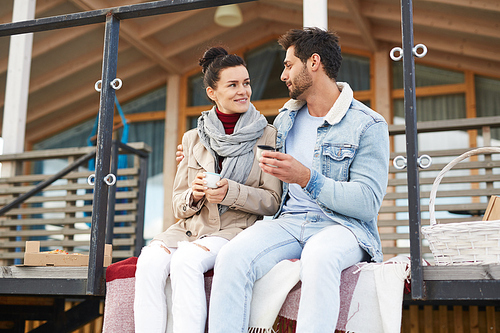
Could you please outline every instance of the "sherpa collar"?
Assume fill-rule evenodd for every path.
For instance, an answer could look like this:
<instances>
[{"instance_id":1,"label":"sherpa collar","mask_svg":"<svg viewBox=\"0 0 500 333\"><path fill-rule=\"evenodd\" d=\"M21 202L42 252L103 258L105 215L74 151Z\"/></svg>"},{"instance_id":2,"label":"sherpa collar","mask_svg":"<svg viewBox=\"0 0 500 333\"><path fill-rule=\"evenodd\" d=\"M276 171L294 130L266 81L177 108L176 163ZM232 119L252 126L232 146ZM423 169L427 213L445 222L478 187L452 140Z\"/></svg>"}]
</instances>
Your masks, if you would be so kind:
<instances>
[{"instance_id":1,"label":"sherpa collar","mask_svg":"<svg viewBox=\"0 0 500 333\"><path fill-rule=\"evenodd\" d=\"M337 82L337 86L341 92L334 104L325 117L325 120L331 125L337 124L343 118L350 106L352 102L353 98L353 92L351 88L348 83L342 82ZM298 111L307 103L304 101L291 99L286 102L280 112L287 110L292 111Z\"/></svg>"}]
</instances>

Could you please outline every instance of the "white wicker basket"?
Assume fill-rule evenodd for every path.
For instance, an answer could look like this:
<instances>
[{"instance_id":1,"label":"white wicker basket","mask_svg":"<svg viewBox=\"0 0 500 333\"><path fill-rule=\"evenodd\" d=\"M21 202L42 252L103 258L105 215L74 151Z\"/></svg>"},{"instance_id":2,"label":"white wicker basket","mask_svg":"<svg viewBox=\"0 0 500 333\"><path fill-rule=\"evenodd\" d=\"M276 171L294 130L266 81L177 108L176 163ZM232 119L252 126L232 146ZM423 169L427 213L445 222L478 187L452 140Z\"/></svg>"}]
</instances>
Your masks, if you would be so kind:
<instances>
[{"instance_id":1,"label":"white wicker basket","mask_svg":"<svg viewBox=\"0 0 500 333\"><path fill-rule=\"evenodd\" d=\"M430 222L430 226L426 226L422 227L422 233L429 242L429 245L435 260L435 265L470 265L500 263L500 220L492 221L458 222L459 223L437 224L435 217L435 203L437 188L445 174L454 166L461 161L473 155L492 153L500 153L500 147L484 147L472 150L465 153L456 158L445 166L435 179L431 191L429 204Z\"/></svg>"}]
</instances>

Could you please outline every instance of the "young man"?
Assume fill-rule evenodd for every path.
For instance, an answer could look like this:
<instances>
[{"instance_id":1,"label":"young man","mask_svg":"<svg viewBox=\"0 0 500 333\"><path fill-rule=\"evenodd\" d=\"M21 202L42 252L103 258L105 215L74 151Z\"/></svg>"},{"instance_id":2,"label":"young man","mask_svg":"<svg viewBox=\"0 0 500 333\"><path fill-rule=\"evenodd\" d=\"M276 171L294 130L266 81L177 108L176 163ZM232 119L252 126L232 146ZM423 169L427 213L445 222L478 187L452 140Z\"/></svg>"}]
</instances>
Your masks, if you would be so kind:
<instances>
[{"instance_id":1,"label":"young man","mask_svg":"<svg viewBox=\"0 0 500 333\"><path fill-rule=\"evenodd\" d=\"M278 152L264 152L259 164L262 170L284 181L281 207L274 220L263 220L244 230L221 250L216 262L210 305L209 333L247 333L253 284L281 260L300 258L302 286L296 332L334 332L339 312L339 290L341 270L365 260L380 261L382 257L380 240L377 229L377 216L387 185L389 154L388 127L383 117L353 98L353 92L348 84L335 82L342 59L337 35L317 28L307 28L303 30L292 30L280 37L279 43L287 51L281 78L286 84L292 99L286 103L276 119Z\"/></svg>"}]
</instances>

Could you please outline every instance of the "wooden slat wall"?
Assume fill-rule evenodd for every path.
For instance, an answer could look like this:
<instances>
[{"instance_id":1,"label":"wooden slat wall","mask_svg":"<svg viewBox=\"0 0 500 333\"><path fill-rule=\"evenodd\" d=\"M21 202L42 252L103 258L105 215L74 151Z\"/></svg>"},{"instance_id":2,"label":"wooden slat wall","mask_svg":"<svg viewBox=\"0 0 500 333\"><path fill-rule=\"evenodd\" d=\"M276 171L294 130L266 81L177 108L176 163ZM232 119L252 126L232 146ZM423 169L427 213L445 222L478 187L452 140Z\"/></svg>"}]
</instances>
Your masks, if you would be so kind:
<instances>
[{"instance_id":1,"label":"wooden slat wall","mask_svg":"<svg viewBox=\"0 0 500 333\"><path fill-rule=\"evenodd\" d=\"M496 333L498 328L500 331L500 311L495 311L495 306L437 306L427 305L423 306L413 305L403 308L402 319L401 333ZM295 322L291 322L288 327L277 325L274 327L277 333L295 333ZM345 333L337 331L334 333Z\"/></svg>"},{"instance_id":2,"label":"wooden slat wall","mask_svg":"<svg viewBox=\"0 0 500 333\"><path fill-rule=\"evenodd\" d=\"M437 306L427 305L423 306L411 305L403 309L402 333L495 333L500 327L500 311L495 311L495 306Z\"/></svg>"},{"instance_id":3,"label":"wooden slat wall","mask_svg":"<svg viewBox=\"0 0 500 333\"><path fill-rule=\"evenodd\" d=\"M500 180L500 174L496 174L500 170L500 161L490 161L481 160L477 161L463 161L446 174L438 188L436 210L436 216L439 223L445 223L481 220L491 195L500 195L498 184ZM406 171L396 170L392 165L390 169L389 189L379 214L379 225L385 259L401 254L409 254L408 230L403 229L408 226L407 207ZM420 171L421 197L426 202L421 202L422 226L429 225L429 220L426 214L429 210L427 203L432 185L438 172L451 160L469 149L465 149L461 151L435 151L421 152L421 154L427 154L436 160L444 157L448 162L436 162L428 169ZM447 213L454 211L470 212L476 216L458 214L449 214L445 217L439 218L439 213ZM431 253L425 241L423 247L423 253ZM392 158L401 154L393 153ZM425 258L432 261L431 256ZM495 174L486 174L488 172L494 172ZM445 199L445 203L439 201Z\"/></svg>"},{"instance_id":4,"label":"wooden slat wall","mask_svg":"<svg viewBox=\"0 0 500 333\"><path fill-rule=\"evenodd\" d=\"M69 174L63 181L58 181L56 185L49 186L41 194L29 200L19 208L12 209L0 218L0 225L6 227L0 234L0 248L6 250L0 253L0 258L11 261L17 258L23 258L24 247L27 240L40 239L41 247L50 249L57 248L70 252L84 252L89 245L89 238L81 235L90 235L90 227L93 195L90 190L94 187L87 184L86 180L91 172L78 172ZM117 202L115 206L118 223L115 228L115 234L120 234L120 238L114 240L115 249L113 256L122 258L132 256L135 242L135 224L137 208L136 200L138 191L137 168L119 169L116 194ZM12 200L12 198L33 188L38 179L21 183L17 177L13 177L0 188L0 204L4 204ZM48 178L45 174L40 180Z\"/></svg>"},{"instance_id":5,"label":"wooden slat wall","mask_svg":"<svg viewBox=\"0 0 500 333\"><path fill-rule=\"evenodd\" d=\"M500 311L495 311L495 306L437 306L427 305L423 306L413 305L403 308L402 319L401 333L496 333L498 328L500 331ZM98 333L102 332L103 316L73 332L75 333ZM26 332L37 327L43 323L39 321L26 321ZM294 333L295 323L292 322L287 332L281 330L279 326L275 325L276 333ZM67 309L78 304L74 302L66 302ZM101 304L101 314L103 314L103 304Z\"/></svg>"},{"instance_id":6,"label":"wooden slat wall","mask_svg":"<svg viewBox=\"0 0 500 333\"><path fill-rule=\"evenodd\" d=\"M18 208L13 208L0 218L0 264L5 265L10 265L24 256L25 242L29 240L40 240L42 251L58 248L70 252L87 252L89 247L92 206L93 196L92 192L93 186L87 184L87 178L92 172L81 166L77 171L71 173L46 188L36 196L30 198ZM139 188L139 167L138 158L134 156L134 162L132 166L118 170L116 188L115 221L113 245L113 258L127 258L133 256L136 242L136 225ZM7 178L0 178L0 207L10 202L16 197L34 188L36 184L50 177L52 175L20 175ZM25 153L26 159L22 161L22 154L16 154L15 160L26 163L41 159L65 159L69 165L72 161L87 153L80 148L69 148Z\"/></svg>"}]
</instances>

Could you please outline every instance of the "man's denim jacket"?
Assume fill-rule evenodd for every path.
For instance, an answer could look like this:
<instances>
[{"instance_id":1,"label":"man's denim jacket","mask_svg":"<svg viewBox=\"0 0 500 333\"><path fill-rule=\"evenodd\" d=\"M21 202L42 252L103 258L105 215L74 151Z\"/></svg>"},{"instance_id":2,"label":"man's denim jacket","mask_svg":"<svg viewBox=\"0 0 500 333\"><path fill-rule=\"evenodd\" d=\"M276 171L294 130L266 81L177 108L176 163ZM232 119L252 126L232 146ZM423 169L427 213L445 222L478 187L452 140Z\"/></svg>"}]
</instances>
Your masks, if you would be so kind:
<instances>
[{"instance_id":1,"label":"man's denim jacket","mask_svg":"<svg viewBox=\"0 0 500 333\"><path fill-rule=\"evenodd\" d=\"M337 82L341 94L326 116L325 121L318 129L310 180L303 190L315 201L326 215L336 222L348 228L353 232L362 248L377 262L382 260L381 244L377 226L377 215L387 188L389 161L389 137L387 124L382 116L353 98L353 91L347 83ZM298 111L305 103L304 101L290 100L282 108L274 123L278 131L276 144L279 150L286 153L284 142L293 124ZM284 182L281 207L275 217L279 216L288 194L289 185Z\"/></svg>"}]
</instances>

